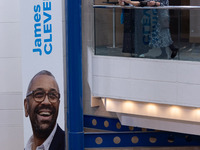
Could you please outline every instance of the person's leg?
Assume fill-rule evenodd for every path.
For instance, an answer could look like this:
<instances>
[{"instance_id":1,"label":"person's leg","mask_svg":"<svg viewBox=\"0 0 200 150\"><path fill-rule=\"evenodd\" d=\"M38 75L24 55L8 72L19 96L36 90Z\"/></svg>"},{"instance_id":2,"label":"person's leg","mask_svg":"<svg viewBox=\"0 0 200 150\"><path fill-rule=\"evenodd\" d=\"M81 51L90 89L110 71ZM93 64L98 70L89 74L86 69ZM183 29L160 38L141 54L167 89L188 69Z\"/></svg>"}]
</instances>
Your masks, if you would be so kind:
<instances>
[{"instance_id":1,"label":"person's leg","mask_svg":"<svg viewBox=\"0 0 200 150\"><path fill-rule=\"evenodd\" d=\"M166 48L164 47L159 48L161 49L161 54L160 55L156 57L156 58L160 59L158 58L164 58L162 59L167 58L168 58L168 56L166 52Z\"/></svg>"},{"instance_id":2,"label":"person's leg","mask_svg":"<svg viewBox=\"0 0 200 150\"><path fill-rule=\"evenodd\" d=\"M132 18L133 13L132 11L134 10L130 9L124 9L124 32L123 43L123 47L122 52L125 53L133 53L134 51L132 36L133 33L132 32L133 26L132 21L133 23Z\"/></svg>"}]
</instances>

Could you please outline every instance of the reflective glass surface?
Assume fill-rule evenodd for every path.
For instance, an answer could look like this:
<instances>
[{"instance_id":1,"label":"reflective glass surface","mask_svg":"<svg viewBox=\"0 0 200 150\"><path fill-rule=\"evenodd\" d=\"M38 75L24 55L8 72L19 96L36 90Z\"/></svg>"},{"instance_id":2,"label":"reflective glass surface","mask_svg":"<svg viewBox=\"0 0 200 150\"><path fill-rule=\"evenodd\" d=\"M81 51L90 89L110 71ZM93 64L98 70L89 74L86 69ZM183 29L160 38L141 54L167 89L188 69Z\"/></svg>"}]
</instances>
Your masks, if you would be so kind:
<instances>
[{"instance_id":1,"label":"reflective glass surface","mask_svg":"<svg viewBox=\"0 0 200 150\"><path fill-rule=\"evenodd\" d=\"M114 56L125 57L148 58L153 59L172 59L179 60L200 61L200 8L192 8L188 7L183 9L181 6L172 8L168 7L160 9L152 8L151 9L145 8L126 8L115 5L113 5L118 7L94 7L95 11L95 54L98 55Z\"/></svg>"}]
</instances>

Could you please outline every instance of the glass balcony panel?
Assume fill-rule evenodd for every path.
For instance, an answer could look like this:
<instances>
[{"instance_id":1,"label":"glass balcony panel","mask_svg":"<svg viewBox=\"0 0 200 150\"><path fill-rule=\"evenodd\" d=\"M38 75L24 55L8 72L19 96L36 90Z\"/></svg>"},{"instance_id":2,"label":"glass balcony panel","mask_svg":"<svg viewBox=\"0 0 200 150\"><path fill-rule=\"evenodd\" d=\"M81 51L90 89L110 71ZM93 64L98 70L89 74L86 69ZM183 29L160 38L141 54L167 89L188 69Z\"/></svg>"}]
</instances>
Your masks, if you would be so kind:
<instances>
[{"instance_id":1,"label":"glass balcony panel","mask_svg":"<svg viewBox=\"0 0 200 150\"><path fill-rule=\"evenodd\" d=\"M177 6L158 8L149 8L151 9L144 8L128 7L123 7L123 8L118 5L108 5L109 7L94 7L95 11L95 54L98 55L112 56L127 57L143 58L156 59L170 59L192 61L200 61L200 6ZM174 58L171 57L176 49L179 50Z\"/></svg>"}]
</instances>

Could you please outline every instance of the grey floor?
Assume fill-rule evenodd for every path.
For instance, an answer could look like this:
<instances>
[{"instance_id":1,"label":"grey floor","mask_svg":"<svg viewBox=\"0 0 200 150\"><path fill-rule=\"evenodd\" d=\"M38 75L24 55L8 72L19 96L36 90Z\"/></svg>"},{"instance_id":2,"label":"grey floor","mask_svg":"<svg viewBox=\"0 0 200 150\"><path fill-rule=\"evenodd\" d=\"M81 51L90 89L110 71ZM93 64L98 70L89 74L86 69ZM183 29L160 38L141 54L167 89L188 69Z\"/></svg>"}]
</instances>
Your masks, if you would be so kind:
<instances>
[{"instance_id":1,"label":"grey floor","mask_svg":"<svg viewBox=\"0 0 200 150\"><path fill-rule=\"evenodd\" d=\"M161 52L160 48L157 48L149 49L148 53L146 53L143 55L138 56L133 54L123 53L122 52L122 47L121 45L117 45L117 46L113 48L112 46L102 46L96 47L95 54L98 55L112 56L127 57L138 57L145 58L156 59L156 56L158 56L162 53ZM177 55L174 59L178 60L193 61L200 61L200 44L185 43L181 43L179 47L177 46L175 46L179 48L179 51ZM166 51L169 57L164 59L171 59L170 56L171 56L171 52L169 48L168 47Z\"/></svg>"}]
</instances>

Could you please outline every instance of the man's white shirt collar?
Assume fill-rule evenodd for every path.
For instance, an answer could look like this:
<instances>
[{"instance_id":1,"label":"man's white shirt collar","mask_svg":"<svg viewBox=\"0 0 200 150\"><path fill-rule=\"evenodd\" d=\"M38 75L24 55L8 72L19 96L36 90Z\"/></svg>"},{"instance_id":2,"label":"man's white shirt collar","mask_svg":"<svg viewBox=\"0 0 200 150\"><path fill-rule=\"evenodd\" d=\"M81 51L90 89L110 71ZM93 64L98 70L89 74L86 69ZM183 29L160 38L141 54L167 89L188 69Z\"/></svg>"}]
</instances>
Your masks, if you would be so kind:
<instances>
[{"instance_id":1,"label":"man's white shirt collar","mask_svg":"<svg viewBox=\"0 0 200 150\"><path fill-rule=\"evenodd\" d=\"M56 124L53 130L49 136L42 145L39 146L35 149L38 150L49 150L49 148L54 136L57 129L57 124ZM32 135L27 143L25 150L32 150L33 139L33 135Z\"/></svg>"}]
</instances>

